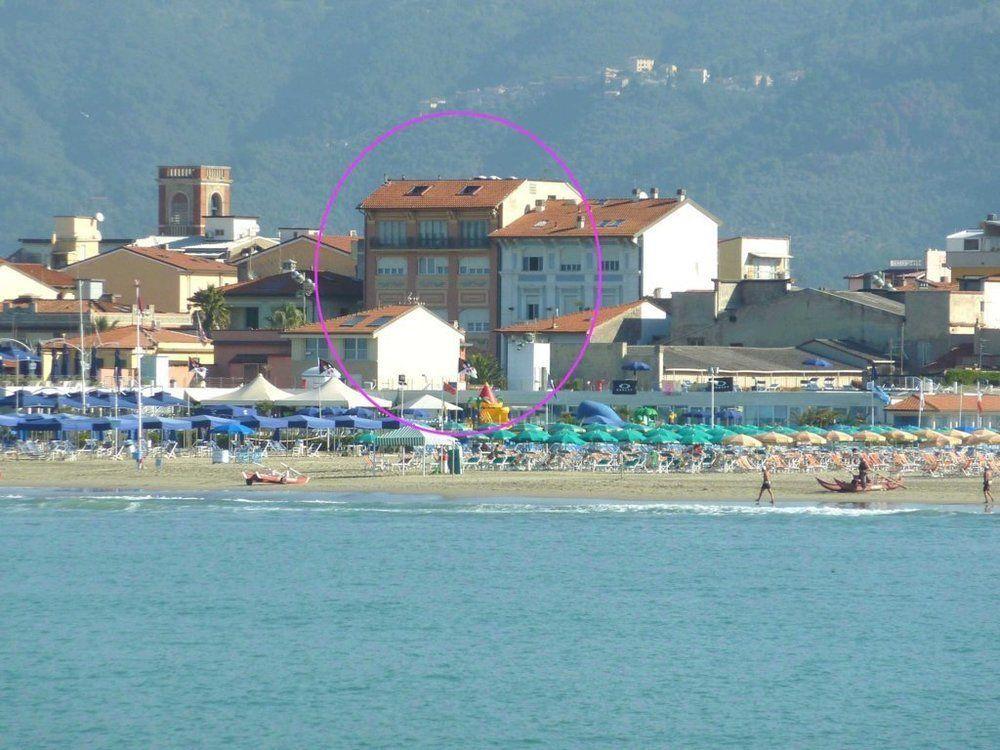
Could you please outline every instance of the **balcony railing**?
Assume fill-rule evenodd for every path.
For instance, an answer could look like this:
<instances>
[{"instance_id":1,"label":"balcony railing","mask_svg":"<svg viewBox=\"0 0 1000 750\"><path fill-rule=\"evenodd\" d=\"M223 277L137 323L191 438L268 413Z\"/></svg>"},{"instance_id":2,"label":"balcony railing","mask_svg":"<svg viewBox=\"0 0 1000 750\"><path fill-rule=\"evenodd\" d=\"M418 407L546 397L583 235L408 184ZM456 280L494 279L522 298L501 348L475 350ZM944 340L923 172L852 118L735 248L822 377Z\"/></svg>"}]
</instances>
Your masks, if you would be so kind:
<instances>
[{"instance_id":1,"label":"balcony railing","mask_svg":"<svg viewBox=\"0 0 1000 750\"><path fill-rule=\"evenodd\" d=\"M457 238L448 238L437 240L414 238L409 238L405 241L397 243L383 242L376 238L369 240L368 246L372 249L419 250L447 249L468 250L480 250L487 249L492 245L487 237L481 240Z\"/></svg>"}]
</instances>

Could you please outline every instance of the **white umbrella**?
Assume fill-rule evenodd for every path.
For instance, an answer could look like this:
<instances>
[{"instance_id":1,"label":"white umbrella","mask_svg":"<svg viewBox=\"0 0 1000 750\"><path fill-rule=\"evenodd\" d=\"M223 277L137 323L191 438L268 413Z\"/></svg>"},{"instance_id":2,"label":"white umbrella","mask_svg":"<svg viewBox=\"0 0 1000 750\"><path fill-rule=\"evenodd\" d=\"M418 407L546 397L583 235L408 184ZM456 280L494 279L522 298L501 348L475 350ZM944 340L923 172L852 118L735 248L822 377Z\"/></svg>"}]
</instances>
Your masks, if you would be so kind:
<instances>
[{"instance_id":1,"label":"white umbrella","mask_svg":"<svg viewBox=\"0 0 1000 750\"><path fill-rule=\"evenodd\" d=\"M263 402L279 402L290 397L289 393L272 384L263 375L259 374L251 382L241 387L229 392L207 398L200 399L199 403L218 403L238 405L251 405Z\"/></svg>"},{"instance_id":2,"label":"white umbrella","mask_svg":"<svg viewBox=\"0 0 1000 750\"><path fill-rule=\"evenodd\" d=\"M438 397L429 394L425 394L410 402L404 406L404 410L415 410L440 411L443 409L449 411L461 411L461 408Z\"/></svg>"},{"instance_id":3,"label":"white umbrella","mask_svg":"<svg viewBox=\"0 0 1000 750\"><path fill-rule=\"evenodd\" d=\"M354 408L369 408L373 405L365 396L339 379L334 377L318 387L299 392L293 395L286 394L286 398L277 402L281 405L298 407L309 406L324 406ZM372 396L372 400L379 406L387 407L392 404L388 400Z\"/></svg>"}]
</instances>

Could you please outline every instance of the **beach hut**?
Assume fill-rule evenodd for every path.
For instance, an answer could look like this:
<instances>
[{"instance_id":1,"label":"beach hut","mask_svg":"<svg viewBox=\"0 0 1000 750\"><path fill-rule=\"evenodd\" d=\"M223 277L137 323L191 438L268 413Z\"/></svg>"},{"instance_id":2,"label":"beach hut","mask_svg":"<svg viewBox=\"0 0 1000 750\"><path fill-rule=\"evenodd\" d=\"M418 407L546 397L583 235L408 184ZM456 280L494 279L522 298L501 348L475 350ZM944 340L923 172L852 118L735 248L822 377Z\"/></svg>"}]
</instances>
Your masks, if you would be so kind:
<instances>
[{"instance_id":1,"label":"beach hut","mask_svg":"<svg viewBox=\"0 0 1000 750\"><path fill-rule=\"evenodd\" d=\"M200 403L210 404L250 405L264 402L280 403L291 398L291 394L275 386L266 379L262 374L258 374L250 383L227 393L203 399Z\"/></svg>"}]
</instances>

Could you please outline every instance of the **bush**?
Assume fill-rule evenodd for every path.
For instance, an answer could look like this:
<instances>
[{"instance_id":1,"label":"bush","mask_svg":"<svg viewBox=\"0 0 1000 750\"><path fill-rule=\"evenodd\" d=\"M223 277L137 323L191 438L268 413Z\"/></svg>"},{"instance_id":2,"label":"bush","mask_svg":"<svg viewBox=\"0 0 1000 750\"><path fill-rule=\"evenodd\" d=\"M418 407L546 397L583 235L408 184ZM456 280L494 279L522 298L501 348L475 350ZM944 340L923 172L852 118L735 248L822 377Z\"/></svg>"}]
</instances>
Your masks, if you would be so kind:
<instances>
[{"instance_id":1,"label":"bush","mask_svg":"<svg viewBox=\"0 0 1000 750\"><path fill-rule=\"evenodd\" d=\"M978 383L990 385L1000 385L1000 371L969 369L952 369L945 372L943 378L946 383L956 383L962 385L974 385Z\"/></svg>"}]
</instances>

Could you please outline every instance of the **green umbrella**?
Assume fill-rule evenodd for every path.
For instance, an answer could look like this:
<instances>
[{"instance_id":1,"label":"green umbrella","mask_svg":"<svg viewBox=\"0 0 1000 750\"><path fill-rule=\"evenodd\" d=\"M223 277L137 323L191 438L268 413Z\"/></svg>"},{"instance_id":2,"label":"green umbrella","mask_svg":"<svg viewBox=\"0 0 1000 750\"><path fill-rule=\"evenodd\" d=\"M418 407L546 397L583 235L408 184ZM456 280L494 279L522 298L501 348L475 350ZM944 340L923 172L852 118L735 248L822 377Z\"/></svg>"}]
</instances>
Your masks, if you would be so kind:
<instances>
[{"instance_id":1,"label":"green umbrella","mask_svg":"<svg viewBox=\"0 0 1000 750\"><path fill-rule=\"evenodd\" d=\"M584 441L592 443L614 443L619 442L610 433L600 430L593 430L585 433L581 436Z\"/></svg>"},{"instance_id":2,"label":"green umbrella","mask_svg":"<svg viewBox=\"0 0 1000 750\"><path fill-rule=\"evenodd\" d=\"M552 425L548 428L550 433L554 434L557 432L567 431L579 434L587 430L583 427L568 423L557 423Z\"/></svg>"},{"instance_id":3,"label":"green umbrella","mask_svg":"<svg viewBox=\"0 0 1000 750\"><path fill-rule=\"evenodd\" d=\"M681 435L677 442L684 445L691 445L711 443L712 441L711 437L705 433L692 433L685 435Z\"/></svg>"},{"instance_id":4,"label":"green umbrella","mask_svg":"<svg viewBox=\"0 0 1000 750\"><path fill-rule=\"evenodd\" d=\"M456 431L464 431L468 429L466 425L462 423L454 421L447 421L443 426L443 430Z\"/></svg>"},{"instance_id":5,"label":"green umbrella","mask_svg":"<svg viewBox=\"0 0 1000 750\"><path fill-rule=\"evenodd\" d=\"M641 431L634 429L621 429L613 432L612 434L619 442L636 443L641 443L646 441L646 435Z\"/></svg>"},{"instance_id":6,"label":"green umbrella","mask_svg":"<svg viewBox=\"0 0 1000 750\"><path fill-rule=\"evenodd\" d=\"M574 432L568 431L564 431L550 436L545 442L549 444L570 445L585 445L586 443L578 436Z\"/></svg>"},{"instance_id":7,"label":"green umbrella","mask_svg":"<svg viewBox=\"0 0 1000 750\"><path fill-rule=\"evenodd\" d=\"M365 432L357 437L355 440L355 443L360 444L373 444L377 442L377 436L372 432Z\"/></svg>"},{"instance_id":8,"label":"green umbrella","mask_svg":"<svg viewBox=\"0 0 1000 750\"><path fill-rule=\"evenodd\" d=\"M546 442L549 436L544 430L523 430L510 439L510 442L521 443L539 443Z\"/></svg>"},{"instance_id":9,"label":"green umbrella","mask_svg":"<svg viewBox=\"0 0 1000 750\"><path fill-rule=\"evenodd\" d=\"M662 428L659 428L646 434L647 441L655 438L662 441L669 442L678 442L680 435L673 431Z\"/></svg>"},{"instance_id":10,"label":"green umbrella","mask_svg":"<svg viewBox=\"0 0 1000 750\"><path fill-rule=\"evenodd\" d=\"M487 434L488 439L498 441L504 441L511 440L516 437L515 433L509 430L501 429Z\"/></svg>"}]
</instances>

